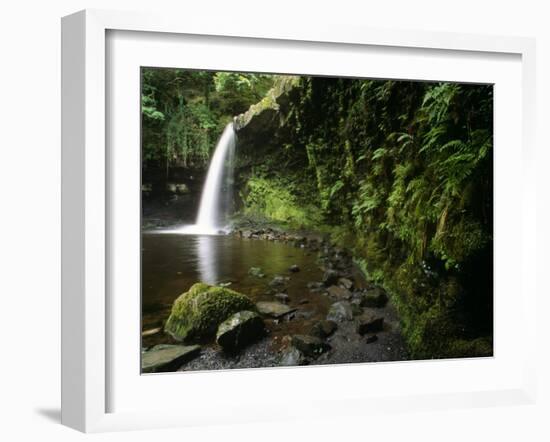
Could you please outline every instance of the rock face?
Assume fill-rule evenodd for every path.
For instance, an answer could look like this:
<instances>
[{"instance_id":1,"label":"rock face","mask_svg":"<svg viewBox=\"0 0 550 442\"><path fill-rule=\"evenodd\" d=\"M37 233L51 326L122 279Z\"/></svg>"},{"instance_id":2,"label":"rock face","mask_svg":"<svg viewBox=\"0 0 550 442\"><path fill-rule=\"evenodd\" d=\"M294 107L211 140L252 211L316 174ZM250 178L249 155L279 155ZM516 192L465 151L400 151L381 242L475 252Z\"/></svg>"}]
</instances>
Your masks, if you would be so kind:
<instances>
[{"instance_id":1,"label":"rock face","mask_svg":"<svg viewBox=\"0 0 550 442\"><path fill-rule=\"evenodd\" d=\"M186 346L178 345L158 345L143 353L141 363L143 373L153 373L173 371L177 370L183 363L197 355L200 351L200 347L197 345Z\"/></svg>"},{"instance_id":2,"label":"rock face","mask_svg":"<svg viewBox=\"0 0 550 442\"><path fill-rule=\"evenodd\" d=\"M216 336L217 343L227 352L234 352L259 339L265 332L263 320L256 312L250 311L241 311L231 316L219 325Z\"/></svg>"},{"instance_id":3,"label":"rock face","mask_svg":"<svg viewBox=\"0 0 550 442\"><path fill-rule=\"evenodd\" d=\"M339 322L349 321L353 319L353 311L352 306L349 302L345 301L341 301L335 303L331 306L327 315L327 319L332 321Z\"/></svg>"},{"instance_id":4,"label":"rock face","mask_svg":"<svg viewBox=\"0 0 550 442\"><path fill-rule=\"evenodd\" d=\"M331 349L331 346L318 337L306 335L294 335L291 341L292 345L305 355L311 357L315 357Z\"/></svg>"},{"instance_id":5,"label":"rock face","mask_svg":"<svg viewBox=\"0 0 550 442\"><path fill-rule=\"evenodd\" d=\"M178 297L174 302L171 313L165 325L165 331L178 341L202 340L214 336L219 325L231 315L243 310L256 311L254 303L246 296L230 289L212 286L202 283L196 283L189 290Z\"/></svg>"},{"instance_id":6,"label":"rock face","mask_svg":"<svg viewBox=\"0 0 550 442\"><path fill-rule=\"evenodd\" d=\"M279 318L283 316L292 312L296 311L296 308L292 308L286 305L282 304L278 302L258 302L256 305L257 309L262 315L274 318Z\"/></svg>"},{"instance_id":7,"label":"rock face","mask_svg":"<svg viewBox=\"0 0 550 442\"><path fill-rule=\"evenodd\" d=\"M252 157L251 155L246 155L246 151L255 149L256 157L262 157L257 151L257 146L262 146L263 149L268 149L278 145L276 141L277 133L281 123L280 119L280 115L288 111L290 98L296 91L296 87L299 81L299 77L287 76L276 81L273 87L259 103L253 105L244 113L236 117L235 122L235 129L237 133L239 145L239 149L244 152L243 158Z\"/></svg>"}]
</instances>

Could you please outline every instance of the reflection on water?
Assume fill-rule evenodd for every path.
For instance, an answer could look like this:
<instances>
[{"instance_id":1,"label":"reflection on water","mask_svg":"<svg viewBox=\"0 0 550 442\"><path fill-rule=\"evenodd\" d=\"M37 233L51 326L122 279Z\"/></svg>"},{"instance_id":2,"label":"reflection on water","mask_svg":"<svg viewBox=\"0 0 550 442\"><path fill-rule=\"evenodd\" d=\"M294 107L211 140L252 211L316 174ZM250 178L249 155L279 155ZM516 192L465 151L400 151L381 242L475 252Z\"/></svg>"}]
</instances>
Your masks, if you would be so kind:
<instances>
[{"instance_id":1,"label":"reflection on water","mask_svg":"<svg viewBox=\"0 0 550 442\"><path fill-rule=\"evenodd\" d=\"M200 280L209 284L216 284L220 282L218 279L218 260L216 254L216 248L214 242L216 238L215 236L196 236L196 253L198 260L198 265Z\"/></svg>"},{"instance_id":2,"label":"reflection on water","mask_svg":"<svg viewBox=\"0 0 550 442\"><path fill-rule=\"evenodd\" d=\"M212 284L231 283L230 288L246 294L255 301L274 301L273 294L270 290L269 283L275 274L290 276L287 293L290 297L290 305L311 312L312 319L324 317L328 308L328 299L322 295L310 293L306 287L308 282L321 280L322 275L316 263L316 254L279 242L243 239L227 235L212 236L202 235L182 235L162 233L143 233L142 238L142 325L144 329L161 326L168 316L173 302L180 294L186 291L195 283L200 281ZM261 267L267 277L258 278L248 274L250 267ZM293 263L300 267L300 272L291 274L288 270ZM291 322L279 325L281 333L289 331L284 328L293 326Z\"/></svg>"}]
</instances>

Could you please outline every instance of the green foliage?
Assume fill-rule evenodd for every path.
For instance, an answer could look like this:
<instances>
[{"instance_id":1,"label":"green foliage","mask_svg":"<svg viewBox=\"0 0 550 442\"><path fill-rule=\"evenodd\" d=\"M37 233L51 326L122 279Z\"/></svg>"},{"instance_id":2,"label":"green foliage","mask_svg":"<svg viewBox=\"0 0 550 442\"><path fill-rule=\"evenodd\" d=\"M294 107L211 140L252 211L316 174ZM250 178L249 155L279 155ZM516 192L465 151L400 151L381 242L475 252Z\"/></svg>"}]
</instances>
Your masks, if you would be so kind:
<instances>
[{"instance_id":1,"label":"green foliage","mask_svg":"<svg viewBox=\"0 0 550 442\"><path fill-rule=\"evenodd\" d=\"M300 77L293 92L283 98L290 104L279 112L280 126L274 134L281 148L262 156L268 176L278 176L267 180L253 175L248 181L249 194L244 199L245 210L252 210L274 219L294 219L306 226L315 226L317 222L328 227L337 241L353 245L356 255L370 278L386 285L399 309L411 350L418 358L429 355L454 356L469 351L478 354L488 354L489 340L471 342L476 332L467 336L461 331L467 329L490 334L490 292L469 295L471 281L478 281L481 287L488 287L492 270L488 254L492 246L492 87L481 85ZM484 325L477 328L468 323L476 308L485 312ZM303 189L299 199L292 191L297 188Z\"/></svg>"},{"instance_id":2,"label":"green foliage","mask_svg":"<svg viewBox=\"0 0 550 442\"><path fill-rule=\"evenodd\" d=\"M234 116L247 110L249 106L262 98L273 83L274 77L269 75L200 71L189 71L178 69L143 68L141 73L142 83L141 103L142 117L142 154L144 168L159 168L167 170L171 167L196 168L204 168L207 164L216 142L225 126Z\"/></svg>"},{"instance_id":3,"label":"green foliage","mask_svg":"<svg viewBox=\"0 0 550 442\"><path fill-rule=\"evenodd\" d=\"M250 215L262 215L274 221L285 224L291 227L312 227L319 226L320 222L317 208L312 205L298 200L296 195L292 190L292 183L285 182L276 178L270 178L259 176L253 176L248 179L246 188L244 189L242 197L245 205L245 214Z\"/></svg>"}]
</instances>

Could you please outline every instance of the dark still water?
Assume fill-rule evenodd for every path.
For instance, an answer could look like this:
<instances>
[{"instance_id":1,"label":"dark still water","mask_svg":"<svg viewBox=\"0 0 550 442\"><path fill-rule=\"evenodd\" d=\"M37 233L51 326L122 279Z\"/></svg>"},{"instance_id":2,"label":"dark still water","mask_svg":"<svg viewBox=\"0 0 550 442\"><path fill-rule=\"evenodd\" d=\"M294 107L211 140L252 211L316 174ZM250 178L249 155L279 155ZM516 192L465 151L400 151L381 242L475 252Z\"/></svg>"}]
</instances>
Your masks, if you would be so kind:
<instances>
[{"instance_id":1,"label":"dark still water","mask_svg":"<svg viewBox=\"0 0 550 442\"><path fill-rule=\"evenodd\" d=\"M173 301L197 282L216 284L231 282L230 288L246 295L255 301L275 301L274 295L269 283L275 275L290 276L286 292L289 296L288 306L300 308L297 313L304 320L298 321L266 321L266 325L274 335L284 335L302 332L316 320L324 319L330 305L329 298L318 293L311 293L307 288L307 282L321 281L322 273L316 262L317 254L311 251L280 242L224 236L185 235L162 233L143 233L142 238L142 330L146 331L163 325L169 314ZM163 332L142 338L144 346L171 341ZM251 267L260 267L266 276L262 279L248 274ZM299 265L300 271L292 274L288 269L292 265Z\"/></svg>"}]
</instances>

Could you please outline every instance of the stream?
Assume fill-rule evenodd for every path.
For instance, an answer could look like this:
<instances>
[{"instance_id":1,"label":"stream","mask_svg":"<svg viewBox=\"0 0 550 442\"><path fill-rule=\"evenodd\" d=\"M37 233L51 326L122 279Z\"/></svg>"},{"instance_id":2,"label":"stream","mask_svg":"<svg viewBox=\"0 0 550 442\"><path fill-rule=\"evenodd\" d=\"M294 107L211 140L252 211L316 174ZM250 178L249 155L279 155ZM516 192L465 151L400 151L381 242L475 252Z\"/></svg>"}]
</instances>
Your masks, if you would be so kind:
<instances>
[{"instance_id":1,"label":"stream","mask_svg":"<svg viewBox=\"0 0 550 442\"><path fill-rule=\"evenodd\" d=\"M268 321L267 325L274 336L303 333L310 328L312 323L325 317L331 302L326 296L307 290L307 283L321 280L322 272L317 265L317 253L281 242L241 238L230 235L209 236L205 235L183 235L163 233L147 233L142 236L142 322L142 329L146 330L162 326L162 322L168 317L173 301L182 293L186 291L196 282L205 282L210 284L231 283L228 287L249 296L254 301L274 301L274 289L268 285L275 275L290 277L286 284L290 307L299 308L296 315L301 316L302 321ZM169 336L162 334L144 338L144 344L149 345L169 342ZM250 267L259 267L266 276L262 278L249 274ZM301 271L291 274L289 267L296 264Z\"/></svg>"}]
</instances>

